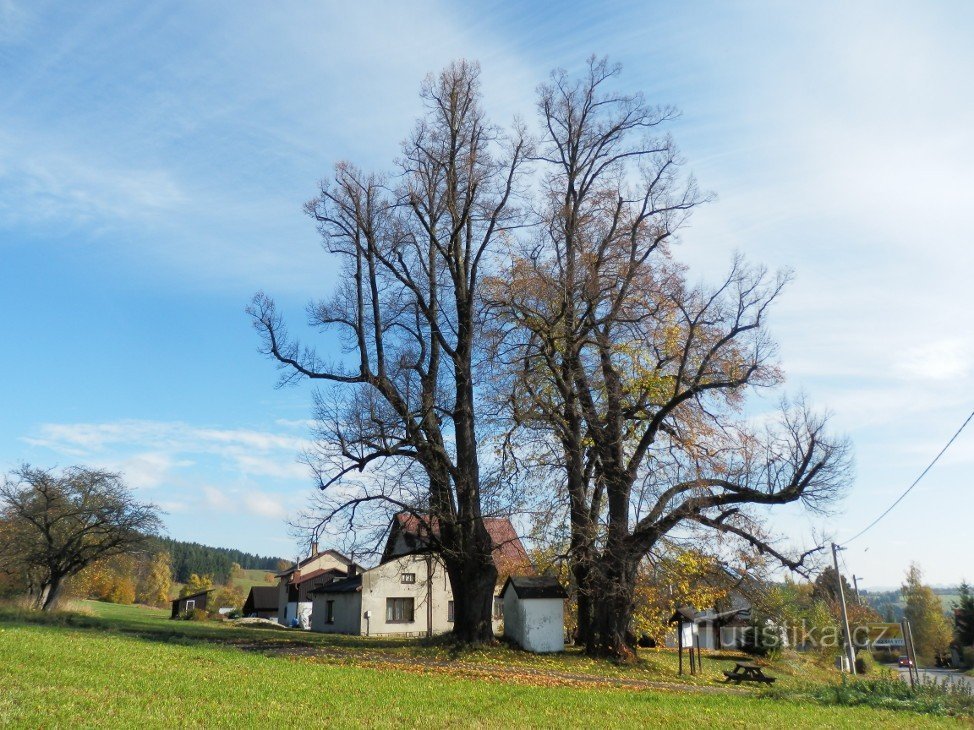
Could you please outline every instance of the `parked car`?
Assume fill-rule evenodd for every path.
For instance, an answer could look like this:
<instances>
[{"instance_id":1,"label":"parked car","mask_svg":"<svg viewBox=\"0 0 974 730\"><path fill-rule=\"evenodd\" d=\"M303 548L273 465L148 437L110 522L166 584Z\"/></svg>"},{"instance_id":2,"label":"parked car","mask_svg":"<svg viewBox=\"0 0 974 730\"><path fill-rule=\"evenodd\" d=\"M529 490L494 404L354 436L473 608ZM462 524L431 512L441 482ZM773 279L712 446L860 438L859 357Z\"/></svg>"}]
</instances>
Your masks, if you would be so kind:
<instances>
[{"instance_id":1,"label":"parked car","mask_svg":"<svg viewBox=\"0 0 974 730\"><path fill-rule=\"evenodd\" d=\"M898 663L898 667L912 667L913 663L908 656L899 656Z\"/></svg>"}]
</instances>

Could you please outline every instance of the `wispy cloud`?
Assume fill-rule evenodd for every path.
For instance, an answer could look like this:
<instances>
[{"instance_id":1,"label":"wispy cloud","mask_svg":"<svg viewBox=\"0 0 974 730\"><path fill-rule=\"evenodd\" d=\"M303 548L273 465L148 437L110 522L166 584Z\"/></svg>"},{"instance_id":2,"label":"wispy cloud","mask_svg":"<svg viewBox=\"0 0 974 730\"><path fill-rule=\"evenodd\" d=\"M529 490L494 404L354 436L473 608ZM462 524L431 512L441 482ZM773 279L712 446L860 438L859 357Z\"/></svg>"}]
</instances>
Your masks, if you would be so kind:
<instances>
[{"instance_id":1,"label":"wispy cloud","mask_svg":"<svg viewBox=\"0 0 974 730\"><path fill-rule=\"evenodd\" d=\"M260 526L252 538L265 543L284 530L283 521L303 504L311 487L308 469L297 460L300 452L309 444L300 421L268 430L197 426L181 422L125 420L101 423L51 423L39 425L24 441L36 450L42 463L51 463L49 453L59 454L71 463L81 463L120 472L128 485L144 492L144 497L158 504L180 526L191 514L195 522L209 526L194 538L206 542L211 530L233 533L233 526L256 520ZM236 539L233 543L247 547L247 539Z\"/></svg>"}]
</instances>

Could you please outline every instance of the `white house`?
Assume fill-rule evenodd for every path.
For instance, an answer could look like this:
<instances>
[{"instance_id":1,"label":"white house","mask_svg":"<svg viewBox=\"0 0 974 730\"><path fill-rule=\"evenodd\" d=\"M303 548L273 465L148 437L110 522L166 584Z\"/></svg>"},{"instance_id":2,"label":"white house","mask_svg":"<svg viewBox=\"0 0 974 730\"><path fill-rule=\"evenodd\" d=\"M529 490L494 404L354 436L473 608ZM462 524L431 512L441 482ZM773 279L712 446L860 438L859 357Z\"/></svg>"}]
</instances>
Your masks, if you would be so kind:
<instances>
[{"instance_id":1,"label":"white house","mask_svg":"<svg viewBox=\"0 0 974 730\"><path fill-rule=\"evenodd\" d=\"M314 631L372 636L423 636L444 633L452 629L453 613L453 598L449 580L442 562L431 554L414 553L389 560L372 569L316 588L310 594L312 602L311 627Z\"/></svg>"},{"instance_id":2,"label":"white house","mask_svg":"<svg viewBox=\"0 0 974 730\"><path fill-rule=\"evenodd\" d=\"M360 572L354 567L350 576L317 586L308 593L311 604L311 629L315 631L372 636L420 636L440 634L452 630L454 614L452 586L443 562L431 549L426 530L428 526L413 515L402 512L393 518L388 539L379 566ZM505 577L514 571L533 574L533 567L509 520L502 518L487 518L485 523L494 545L494 558L501 576ZM498 592L494 599L493 626L495 633L500 633L503 626L503 603Z\"/></svg>"},{"instance_id":3,"label":"white house","mask_svg":"<svg viewBox=\"0 0 974 730\"><path fill-rule=\"evenodd\" d=\"M510 576L505 584L502 593L504 608L504 634L526 650L537 653L559 652L564 650L565 633L564 624L564 602L567 594L556 578L544 576Z\"/></svg>"}]
</instances>

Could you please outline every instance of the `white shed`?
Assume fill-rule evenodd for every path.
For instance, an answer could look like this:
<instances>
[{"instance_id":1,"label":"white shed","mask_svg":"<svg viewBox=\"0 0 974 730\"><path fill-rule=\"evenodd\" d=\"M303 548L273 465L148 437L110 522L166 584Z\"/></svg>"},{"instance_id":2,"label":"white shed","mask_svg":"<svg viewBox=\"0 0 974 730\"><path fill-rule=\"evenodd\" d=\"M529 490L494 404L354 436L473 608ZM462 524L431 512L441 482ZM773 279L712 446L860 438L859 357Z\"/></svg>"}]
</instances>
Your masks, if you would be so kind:
<instances>
[{"instance_id":1,"label":"white shed","mask_svg":"<svg viewBox=\"0 0 974 730\"><path fill-rule=\"evenodd\" d=\"M545 576L510 576L505 584L501 594L504 608L504 635L510 638L526 650L537 653L559 652L564 650L564 599L568 596L556 578Z\"/></svg>"}]
</instances>

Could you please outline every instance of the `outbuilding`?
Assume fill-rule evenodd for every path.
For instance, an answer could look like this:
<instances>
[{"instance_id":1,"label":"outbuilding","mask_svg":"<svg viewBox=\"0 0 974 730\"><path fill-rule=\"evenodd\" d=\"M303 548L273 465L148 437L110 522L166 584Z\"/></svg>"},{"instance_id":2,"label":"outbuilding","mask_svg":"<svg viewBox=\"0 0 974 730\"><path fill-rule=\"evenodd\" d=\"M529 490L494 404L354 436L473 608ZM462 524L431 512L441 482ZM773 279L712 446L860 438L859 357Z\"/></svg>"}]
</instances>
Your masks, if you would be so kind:
<instances>
[{"instance_id":1,"label":"outbuilding","mask_svg":"<svg viewBox=\"0 0 974 730\"><path fill-rule=\"evenodd\" d=\"M208 594L213 592L211 588L194 594L176 598L171 601L172 607L171 619L175 619L191 610L196 610L207 611L207 604Z\"/></svg>"},{"instance_id":2,"label":"outbuilding","mask_svg":"<svg viewBox=\"0 0 974 730\"><path fill-rule=\"evenodd\" d=\"M556 577L548 576L510 576L505 584L501 594L504 610L504 634L526 650L537 653L559 652L564 650L564 601L568 595Z\"/></svg>"},{"instance_id":3,"label":"outbuilding","mask_svg":"<svg viewBox=\"0 0 974 730\"><path fill-rule=\"evenodd\" d=\"M258 617L277 621L278 613L278 595L279 591L277 586L253 586L243 606L242 612L245 617Z\"/></svg>"}]
</instances>

